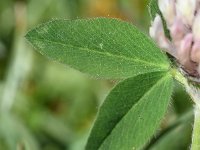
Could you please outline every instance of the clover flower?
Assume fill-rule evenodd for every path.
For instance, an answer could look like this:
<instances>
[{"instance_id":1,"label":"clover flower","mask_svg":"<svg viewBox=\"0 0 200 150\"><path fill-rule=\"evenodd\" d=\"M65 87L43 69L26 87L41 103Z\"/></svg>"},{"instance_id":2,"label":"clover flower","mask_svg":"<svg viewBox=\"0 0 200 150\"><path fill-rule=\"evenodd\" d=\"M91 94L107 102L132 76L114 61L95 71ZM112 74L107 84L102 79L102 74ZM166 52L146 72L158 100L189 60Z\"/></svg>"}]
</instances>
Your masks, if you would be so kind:
<instances>
[{"instance_id":1,"label":"clover flower","mask_svg":"<svg viewBox=\"0 0 200 150\"><path fill-rule=\"evenodd\" d=\"M200 77L200 0L158 0L158 5L161 12L166 23L171 39L167 38L164 31L164 28L161 16L157 14L150 28L150 35L156 42L159 46L161 48L174 57L175 57L185 72L191 76Z\"/></svg>"}]
</instances>

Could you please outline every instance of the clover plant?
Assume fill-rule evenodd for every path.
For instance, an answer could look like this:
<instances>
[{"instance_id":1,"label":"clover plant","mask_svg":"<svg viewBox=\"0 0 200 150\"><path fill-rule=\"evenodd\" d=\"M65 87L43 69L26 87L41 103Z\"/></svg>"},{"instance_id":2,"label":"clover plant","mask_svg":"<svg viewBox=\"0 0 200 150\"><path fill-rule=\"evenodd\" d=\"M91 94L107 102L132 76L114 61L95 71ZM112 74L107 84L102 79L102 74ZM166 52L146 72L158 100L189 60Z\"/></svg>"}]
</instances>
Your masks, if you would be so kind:
<instances>
[{"instance_id":1,"label":"clover plant","mask_svg":"<svg viewBox=\"0 0 200 150\"><path fill-rule=\"evenodd\" d=\"M179 81L194 100L196 117L194 127L191 150L200 150L200 94L198 90L199 69L198 65L200 61L200 49L198 37L198 29L200 32L200 26L193 24L198 24L200 21L199 0L187 0L183 1L177 0L152 0L149 5L150 14L152 18L152 25L150 29L150 34L153 39L143 33L130 23L118 19L106 18L99 18L68 20L56 19L38 26L27 33L26 38L35 48L39 52L50 59L67 65L93 77L104 79L115 79L120 81L110 92L103 103L100 108L86 145L86 150L134 150L143 149L153 136L165 114L169 104L173 92L174 80Z\"/></svg>"}]
</instances>

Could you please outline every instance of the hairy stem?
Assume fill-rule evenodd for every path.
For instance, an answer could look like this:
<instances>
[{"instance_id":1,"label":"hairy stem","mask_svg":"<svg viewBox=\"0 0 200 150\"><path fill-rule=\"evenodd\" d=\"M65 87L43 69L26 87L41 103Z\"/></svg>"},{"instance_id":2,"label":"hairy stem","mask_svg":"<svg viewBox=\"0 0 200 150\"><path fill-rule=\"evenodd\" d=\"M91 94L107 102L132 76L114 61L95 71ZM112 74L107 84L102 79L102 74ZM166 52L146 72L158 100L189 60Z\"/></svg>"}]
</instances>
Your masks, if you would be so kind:
<instances>
[{"instance_id":1,"label":"hairy stem","mask_svg":"<svg viewBox=\"0 0 200 150\"><path fill-rule=\"evenodd\" d=\"M186 87L187 91L190 95L196 105L194 111L194 121L193 130L192 141L191 150L200 150L200 91L199 87L194 85L189 85L189 83Z\"/></svg>"},{"instance_id":2,"label":"hairy stem","mask_svg":"<svg viewBox=\"0 0 200 150\"><path fill-rule=\"evenodd\" d=\"M200 108L198 107L196 107L195 110L195 116L194 123L193 134L192 141L191 150L200 150Z\"/></svg>"},{"instance_id":3,"label":"hairy stem","mask_svg":"<svg viewBox=\"0 0 200 150\"><path fill-rule=\"evenodd\" d=\"M200 88L198 82L196 85L194 84L189 83L185 77L178 71L174 69L172 69L171 72L172 74L175 78L177 80L184 85L188 93L192 99L195 104L194 115L194 121L193 130L192 141L191 150L200 150Z\"/></svg>"}]
</instances>

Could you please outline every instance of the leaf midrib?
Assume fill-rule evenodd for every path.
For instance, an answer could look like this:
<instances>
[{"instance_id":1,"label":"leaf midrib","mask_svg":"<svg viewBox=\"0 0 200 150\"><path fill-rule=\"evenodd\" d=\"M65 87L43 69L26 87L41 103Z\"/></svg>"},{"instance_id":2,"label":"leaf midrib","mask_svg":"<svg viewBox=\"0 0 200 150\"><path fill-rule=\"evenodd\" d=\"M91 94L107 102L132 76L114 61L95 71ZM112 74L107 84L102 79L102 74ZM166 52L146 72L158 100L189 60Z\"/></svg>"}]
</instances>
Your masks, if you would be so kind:
<instances>
[{"instance_id":1,"label":"leaf midrib","mask_svg":"<svg viewBox=\"0 0 200 150\"><path fill-rule=\"evenodd\" d=\"M144 97L150 93L156 86L157 85L161 83L159 82L161 82L166 78L170 76L170 75L168 72L165 76L164 74L163 77L162 77L157 81L156 82L152 87L153 88L151 88L145 92L145 94L140 98L139 98L138 102L133 105L121 119L120 117L120 120L116 124L112 130L108 133L106 137L102 140L101 145L100 143L97 149L101 148L101 147L104 143L106 140L111 134L115 129L120 121L133 109L139 105L139 104L143 102L144 101L142 101Z\"/></svg>"},{"instance_id":2,"label":"leaf midrib","mask_svg":"<svg viewBox=\"0 0 200 150\"><path fill-rule=\"evenodd\" d=\"M127 57L120 55L121 56L110 53L106 50L106 54L105 52L102 52L94 50L87 48L80 47L69 44L58 42L45 39L46 40L39 38L30 38L28 39L35 40L43 41L56 44L68 47L76 48L80 49L84 51L96 53L107 56L108 57L118 58L122 58L123 60L127 60L133 62L140 62L144 64L148 64L150 66L154 66L164 69L162 70L166 70L168 69L168 65L163 65L165 64L161 65L161 64L159 65L155 64L145 61L139 59L135 59ZM36 47L38 47L37 45Z\"/></svg>"}]
</instances>

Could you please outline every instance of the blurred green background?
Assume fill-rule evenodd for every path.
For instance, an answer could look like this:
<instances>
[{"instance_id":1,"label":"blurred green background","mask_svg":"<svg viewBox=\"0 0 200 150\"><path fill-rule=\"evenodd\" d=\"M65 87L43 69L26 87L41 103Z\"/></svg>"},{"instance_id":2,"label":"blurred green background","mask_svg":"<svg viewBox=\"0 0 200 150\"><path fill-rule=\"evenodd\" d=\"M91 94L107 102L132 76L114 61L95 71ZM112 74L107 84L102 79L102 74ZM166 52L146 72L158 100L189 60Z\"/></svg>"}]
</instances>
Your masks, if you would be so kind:
<instances>
[{"instance_id":1,"label":"blurred green background","mask_svg":"<svg viewBox=\"0 0 200 150\"><path fill-rule=\"evenodd\" d=\"M150 19L147 8L148 0L0 0L0 150L83 150L91 127L95 118L98 108L110 90L119 81L108 81L91 78L62 64L50 61L33 50L24 37L27 31L39 24L55 18L75 19L80 18L98 17L102 16L120 18L134 24L144 32L148 34L148 28L150 25ZM185 150L189 149L191 141L192 121L193 123L192 102L181 86L178 83L174 86L175 90L167 114L155 136L146 145L144 149L167 150Z\"/></svg>"}]
</instances>

